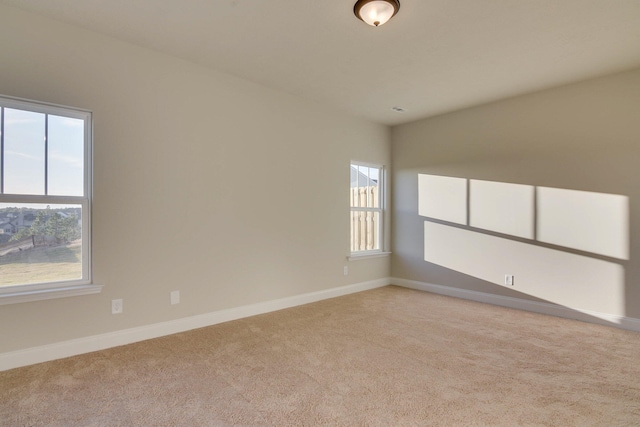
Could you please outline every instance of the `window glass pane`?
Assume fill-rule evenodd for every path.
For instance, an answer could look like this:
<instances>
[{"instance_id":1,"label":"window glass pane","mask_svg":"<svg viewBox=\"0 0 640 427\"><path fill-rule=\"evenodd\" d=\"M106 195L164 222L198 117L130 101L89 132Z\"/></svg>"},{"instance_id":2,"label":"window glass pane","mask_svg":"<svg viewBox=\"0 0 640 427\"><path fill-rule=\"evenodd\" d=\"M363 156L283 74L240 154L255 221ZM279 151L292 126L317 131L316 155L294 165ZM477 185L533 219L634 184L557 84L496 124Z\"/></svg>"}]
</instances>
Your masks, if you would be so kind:
<instances>
[{"instance_id":1,"label":"window glass pane","mask_svg":"<svg viewBox=\"0 0 640 427\"><path fill-rule=\"evenodd\" d=\"M30 194L43 195L45 190L44 186L45 182L44 175L45 163L44 159L45 149L44 137L45 133L45 118L44 114L6 108L4 128L5 133L4 140L4 194Z\"/></svg>"},{"instance_id":2,"label":"window glass pane","mask_svg":"<svg viewBox=\"0 0 640 427\"><path fill-rule=\"evenodd\" d=\"M360 176L358 168L356 165L351 165L350 170L350 207L359 207L358 188Z\"/></svg>"},{"instance_id":3,"label":"window glass pane","mask_svg":"<svg viewBox=\"0 0 640 427\"><path fill-rule=\"evenodd\" d=\"M376 208L380 207L379 192L379 168L370 168L369 173L369 192L368 190L369 198L368 197L369 203L368 207Z\"/></svg>"},{"instance_id":4,"label":"window glass pane","mask_svg":"<svg viewBox=\"0 0 640 427\"><path fill-rule=\"evenodd\" d=\"M369 181L369 168L364 166L358 166L359 174L359 183L358 196L359 204L356 206L363 207L368 207L369 205L367 190L368 185Z\"/></svg>"},{"instance_id":5,"label":"window glass pane","mask_svg":"<svg viewBox=\"0 0 640 427\"><path fill-rule=\"evenodd\" d=\"M351 212L351 251L355 252L380 249L380 212L362 211L355 210Z\"/></svg>"},{"instance_id":6,"label":"window glass pane","mask_svg":"<svg viewBox=\"0 0 640 427\"><path fill-rule=\"evenodd\" d=\"M379 169L377 168L369 168L369 175L371 180L375 182L376 185L379 179Z\"/></svg>"},{"instance_id":7,"label":"window glass pane","mask_svg":"<svg viewBox=\"0 0 640 427\"><path fill-rule=\"evenodd\" d=\"M0 203L0 286L76 280L82 279L82 251L81 232L82 210L81 205L62 205L18 204Z\"/></svg>"},{"instance_id":8,"label":"window glass pane","mask_svg":"<svg viewBox=\"0 0 640 427\"><path fill-rule=\"evenodd\" d=\"M361 207L376 208L380 207L379 194L379 190L380 168L352 165L352 176L351 183L352 193L352 207ZM353 189L357 186L358 188L357 198L353 196L355 193Z\"/></svg>"},{"instance_id":9,"label":"window glass pane","mask_svg":"<svg viewBox=\"0 0 640 427\"><path fill-rule=\"evenodd\" d=\"M50 115L48 119L48 195L82 196L84 192L83 184L84 160L84 120Z\"/></svg>"},{"instance_id":10,"label":"window glass pane","mask_svg":"<svg viewBox=\"0 0 640 427\"><path fill-rule=\"evenodd\" d=\"M359 174L358 167L355 165L351 165L350 170L350 187L353 188L357 187L358 185Z\"/></svg>"},{"instance_id":11,"label":"window glass pane","mask_svg":"<svg viewBox=\"0 0 640 427\"><path fill-rule=\"evenodd\" d=\"M364 187L368 186L369 170L369 168L365 166L358 166L359 174L359 185L360 187Z\"/></svg>"},{"instance_id":12,"label":"window glass pane","mask_svg":"<svg viewBox=\"0 0 640 427\"><path fill-rule=\"evenodd\" d=\"M366 207L372 207L371 183L370 169L371 168L365 168L367 177L367 180L364 189L366 196Z\"/></svg>"}]
</instances>

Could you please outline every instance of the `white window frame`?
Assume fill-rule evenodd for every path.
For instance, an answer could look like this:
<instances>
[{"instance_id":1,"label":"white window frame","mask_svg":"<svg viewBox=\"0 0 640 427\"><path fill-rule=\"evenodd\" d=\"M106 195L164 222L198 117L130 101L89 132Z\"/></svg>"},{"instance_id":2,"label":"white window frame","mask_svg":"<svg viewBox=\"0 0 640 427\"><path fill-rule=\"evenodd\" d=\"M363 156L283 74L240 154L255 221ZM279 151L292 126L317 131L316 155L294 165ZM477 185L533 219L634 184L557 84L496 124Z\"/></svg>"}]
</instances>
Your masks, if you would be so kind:
<instances>
[{"instance_id":1,"label":"white window frame","mask_svg":"<svg viewBox=\"0 0 640 427\"><path fill-rule=\"evenodd\" d=\"M350 219L352 212L377 212L379 215L378 234L379 248L375 249L355 251L351 251L351 242L350 245L350 255L347 259L358 259L382 256L386 256L390 253L384 251L385 245L385 218L386 196L385 189L386 173L386 169L384 165L375 164L358 161L351 161L349 167L350 174L352 166L360 166L378 169L379 173L378 186L378 193L379 207L375 208L365 207L355 207L350 205ZM350 222L349 233L351 239L353 239L353 233L351 221Z\"/></svg>"},{"instance_id":2,"label":"white window frame","mask_svg":"<svg viewBox=\"0 0 640 427\"><path fill-rule=\"evenodd\" d=\"M80 205L82 209L81 233L82 245L82 278L78 280L0 286L0 305L64 297L99 293L103 287L92 283L91 239L92 171L92 133L93 125L91 112L87 110L66 107L34 101L4 96L0 96L0 167L0 173L4 175L4 108L8 108L72 118L83 120L85 124L84 135L84 196L60 196L7 194L3 193L3 184L0 188L0 203L74 204ZM0 181L4 176L0 174Z\"/></svg>"}]
</instances>

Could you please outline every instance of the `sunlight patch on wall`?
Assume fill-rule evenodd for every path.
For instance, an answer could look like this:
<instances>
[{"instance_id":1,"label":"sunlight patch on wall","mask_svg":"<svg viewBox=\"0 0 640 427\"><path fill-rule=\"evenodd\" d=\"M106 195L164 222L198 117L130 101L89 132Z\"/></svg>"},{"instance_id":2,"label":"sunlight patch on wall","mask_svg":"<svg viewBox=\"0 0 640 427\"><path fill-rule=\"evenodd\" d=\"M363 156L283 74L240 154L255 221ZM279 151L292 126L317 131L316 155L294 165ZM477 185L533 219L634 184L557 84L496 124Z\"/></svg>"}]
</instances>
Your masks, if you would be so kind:
<instances>
[{"instance_id":1,"label":"sunlight patch on wall","mask_svg":"<svg viewBox=\"0 0 640 427\"><path fill-rule=\"evenodd\" d=\"M554 188L451 177L419 174L419 215L426 217L533 240L624 260L629 260L629 200L627 196Z\"/></svg>"},{"instance_id":2,"label":"sunlight patch on wall","mask_svg":"<svg viewBox=\"0 0 640 427\"><path fill-rule=\"evenodd\" d=\"M470 184L470 226L530 239L534 239L534 201L535 193L534 186L476 180L471 179Z\"/></svg>"},{"instance_id":3,"label":"sunlight patch on wall","mask_svg":"<svg viewBox=\"0 0 640 427\"><path fill-rule=\"evenodd\" d=\"M624 270L622 266L615 263L533 245L525 243L426 221L424 225L424 260L504 287L504 274L510 274L515 276L514 290L557 304L575 309L624 315Z\"/></svg>"},{"instance_id":4,"label":"sunlight patch on wall","mask_svg":"<svg viewBox=\"0 0 640 427\"><path fill-rule=\"evenodd\" d=\"M461 178L419 174L418 178L419 198L419 215L460 224L467 224L467 179Z\"/></svg>"},{"instance_id":5,"label":"sunlight patch on wall","mask_svg":"<svg viewBox=\"0 0 640 427\"><path fill-rule=\"evenodd\" d=\"M629 259L629 201L627 196L552 188L538 187L537 194L538 241L544 242L617 258L622 259Z\"/></svg>"}]
</instances>

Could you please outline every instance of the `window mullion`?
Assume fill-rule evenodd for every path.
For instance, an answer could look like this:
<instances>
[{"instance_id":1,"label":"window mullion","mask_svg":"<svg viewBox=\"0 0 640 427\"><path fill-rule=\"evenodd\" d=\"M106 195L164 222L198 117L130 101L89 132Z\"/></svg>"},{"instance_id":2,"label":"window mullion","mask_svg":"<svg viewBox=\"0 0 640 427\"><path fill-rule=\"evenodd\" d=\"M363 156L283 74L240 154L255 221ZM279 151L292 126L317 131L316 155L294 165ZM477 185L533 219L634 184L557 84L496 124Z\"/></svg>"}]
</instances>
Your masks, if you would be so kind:
<instances>
[{"instance_id":1,"label":"window mullion","mask_svg":"<svg viewBox=\"0 0 640 427\"><path fill-rule=\"evenodd\" d=\"M48 134L48 123L49 115L45 113L45 128L44 133L45 131L44 140L44 194L48 196L48 139L49 141Z\"/></svg>"},{"instance_id":2,"label":"window mullion","mask_svg":"<svg viewBox=\"0 0 640 427\"><path fill-rule=\"evenodd\" d=\"M353 207L352 205L351 210L351 211L355 211L372 212L382 212L382 208L364 207Z\"/></svg>"},{"instance_id":3,"label":"window mullion","mask_svg":"<svg viewBox=\"0 0 640 427\"><path fill-rule=\"evenodd\" d=\"M0 107L0 195L4 193L4 113L5 109L4 107Z\"/></svg>"},{"instance_id":4,"label":"window mullion","mask_svg":"<svg viewBox=\"0 0 640 427\"><path fill-rule=\"evenodd\" d=\"M52 204L80 204L86 202L89 198L82 196L55 196L33 195L5 194L0 194L0 202L5 203L29 203Z\"/></svg>"}]
</instances>

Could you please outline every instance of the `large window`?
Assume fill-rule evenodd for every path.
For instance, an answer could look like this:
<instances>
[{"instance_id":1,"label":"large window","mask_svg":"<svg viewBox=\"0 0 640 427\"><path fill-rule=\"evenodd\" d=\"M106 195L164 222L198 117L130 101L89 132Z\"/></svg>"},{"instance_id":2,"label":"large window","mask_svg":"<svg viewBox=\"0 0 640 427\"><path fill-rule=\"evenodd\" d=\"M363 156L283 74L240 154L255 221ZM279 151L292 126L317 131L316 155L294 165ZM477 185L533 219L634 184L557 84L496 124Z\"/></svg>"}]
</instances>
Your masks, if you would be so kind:
<instances>
[{"instance_id":1,"label":"large window","mask_svg":"<svg viewBox=\"0 0 640 427\"><path fill-rule=\"evenodd\" d=\"M351 253L357 255L378 252L382 252L383 232L383 203L382 190L383 170L381 166L351 163L350 172L351 239Z\"/></svg>"},{"instance_id":2,"label":"large window","mask_svg":"<svg viewBox=\"0 0 640 427\"><path fill-rule=\"evenodd\" d=\"M85 289L83 293L92 293L85 285L91 284L90 254L91 182L91 112L48 105L10 98L0 97L0 291L1 303L6 302L8 296L47 294L45 298L56 297L55 292L63 289L67 294L75 285ZM43 298L29 297L23 300Z\"/></svg>"}]
</instances>

